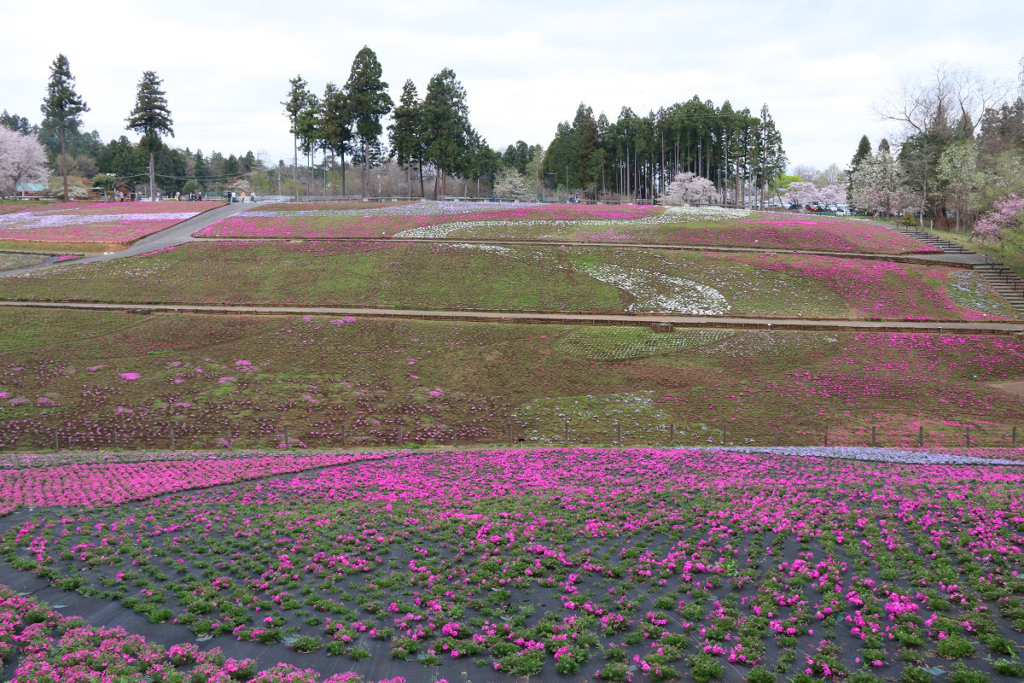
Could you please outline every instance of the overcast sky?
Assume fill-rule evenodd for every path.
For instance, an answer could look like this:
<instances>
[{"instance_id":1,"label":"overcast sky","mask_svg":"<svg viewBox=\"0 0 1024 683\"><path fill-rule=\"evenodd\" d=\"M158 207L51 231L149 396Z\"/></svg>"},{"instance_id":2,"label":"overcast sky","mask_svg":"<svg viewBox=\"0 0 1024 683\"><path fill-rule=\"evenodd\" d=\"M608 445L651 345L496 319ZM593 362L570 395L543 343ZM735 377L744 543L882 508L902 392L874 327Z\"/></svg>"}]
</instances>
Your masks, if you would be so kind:
<instances>
[{"instance_id":1,"label":"overcast sky","mask_svg":"<svg viewBox=\"0 0 1024 683\"><path fill-rule=\"evenodd\" d=\"M283 109L289 78L301 74L319 95L327 82L345 83L355 53L365 44L376 52L396 102L405 79L412 78L423 96L428 79L443 68L452 68L467 90L472 124L496 149L519 140L548 145L559 121L571 119L581 100L614 120L624 104L641 114L694 96L756 111L767 102L781 132L791 164L847 164L862 133L874 142L892 131L874 115L871 104L905 78L925 77L939 61L973 68L988 78L1016 79L1024 49L1024 3L1020 0L893 0L758 2L735 0L651 3L500 0L241 2L120 2L105 6L66 2L19 3L3 0L0 51L0 107L37 121L51 62L59 52L68 57L81 94L90 106L83 125L108 140L124 134L124 119L134 103L136 85L144 69L162 76L174 121L175 145L229 154L264 153L271 162L292 156L292 143Z\"/></svg>"}]
</instances>

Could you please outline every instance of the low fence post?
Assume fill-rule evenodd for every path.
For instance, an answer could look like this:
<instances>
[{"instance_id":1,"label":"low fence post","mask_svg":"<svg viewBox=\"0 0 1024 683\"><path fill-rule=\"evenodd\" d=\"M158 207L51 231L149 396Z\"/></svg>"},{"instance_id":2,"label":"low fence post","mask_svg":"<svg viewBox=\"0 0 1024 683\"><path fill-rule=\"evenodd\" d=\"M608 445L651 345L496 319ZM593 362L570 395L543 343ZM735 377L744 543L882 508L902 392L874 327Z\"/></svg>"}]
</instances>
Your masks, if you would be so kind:
<instances>
[{"instance_id":1,"label":"low fence post","mask_svg":"<svg viewBox=\"0 0 1024 683\"><path fill-rule=\"evenodd\" d=\"M828 429L827 425L824 429L824 446L827 447L828 445Z\"/></svg>"},{"instance_id":2,"label":"low fence post","mask_svg":"<svg viewBox=\"0 0 1024 683\"><path fill-rule=\"evenodd\" d=\"M400 448L404 442L404 426L400 425L398 429L398 444Z\"/></svg>"},{"instance_id":3,"label":"low fence post","mask_svg":"<svg viewBox=\"0 0 1024 683\"><path fill-rule=\"evenodd\" d=\"M727 435L727 427L723 426L722 431L722 446L726 445Z\"/></svg>"},{"instance_id":4,"label":"low fence post","mask_svg":"<svg viewBox=\"0 0 1024 683\"><path fill-rule=\"evenodd\" d=\"M343 448L346 447L347 438L346 433L346 429L344 425L341 425L341 443Z\"/></svg>"},{"instance_id":5,"label":"low fence post","mask_svg":"<svg viewBox=\"0 0 1024 683\"><path fill-rule=\"evenodd\" d=\"M871 429L871 446L876 448L877 444L877 437L876 426L873 425Z\"/></svg>"},{"instance_id":6,"label":"low fence post","mask_svg":"<svg viewBox=\"0 0 1024 683\"><path fill-rule=\"evenodd\" d=\"M173 451L175 448L175 444L174 429L173 424L170 428L170 449Z\"/></svg>"},{"instance_id":7,"label":"low fence post","mask_svg":"<svg viewBox=\"0 0 1024 683\"><path fill-rule=\"evenodd\" d=\"M617 445L621 447L622 445L621 424L617 422L616 426L617 430Z\"/></svg>"},{"instance_id":8,"label":"low fence post","mask_svg":"<svg viewBox=\"0 0 1024 683\"><path fill-rule=\"evenodd\" d=\"M970 447L970 426L966 427L965 451L965 456L967 455Z\"/></svg>"},{"instance_id":9,"label":"low fence post","mask_svg":"<svg viewBox=\"0 0 1024 683\"><path fill-rule=\"evenodd\" d=\"M774 444L777 448L780 444L780 428L777 424L775 427L775 440Z\"/></svg>"},{"instance_id":10,"label":"low fence post","mask_svg":"<svg viewBox=\"0 0 1024 683\"><path fill-rule=\"evenodd\" d=\"M924 439L924 427L919 425L918 442L919 447L923 447Z\"/></svg>"},{"instance_id":11,"label":"low fence post","mask_svg":"<svg viewBox=\"0 0 1024 683\"><path fill-rule=\"evenodd\" d=\"M669 441L670 445L674 445L674 435L675 429L674 424L669 426Z\"/></svg>"},{"instance_id":12,"label":"low fence post","mask_svg":"<svg viewBox=\"0 0 1024 683\"><path fill-rule=\"evenodd\" d=\"M55 430L54 434L55 446L55 451L59 451L59 432Z\"/></svg>"}]
</instances>

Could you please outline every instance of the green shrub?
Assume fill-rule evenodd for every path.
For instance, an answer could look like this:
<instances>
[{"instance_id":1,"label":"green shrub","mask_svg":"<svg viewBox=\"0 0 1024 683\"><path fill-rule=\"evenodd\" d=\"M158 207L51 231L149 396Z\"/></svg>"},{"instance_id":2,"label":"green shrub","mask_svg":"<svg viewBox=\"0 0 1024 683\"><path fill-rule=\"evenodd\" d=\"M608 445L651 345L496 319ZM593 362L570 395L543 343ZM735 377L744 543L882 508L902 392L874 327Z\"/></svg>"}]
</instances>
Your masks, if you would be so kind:
<instances>
[{"instance_id":1,"label":"green shrub","mask_svg":"<svg viewBox=\"0 0 1024 683\"><path fill-rule=\"evenodd\" d=\"M900 683L932 683L932 676L923 668L916 666L909 666L904 669L900 678Z\"/></svg>"},{"instance_id":2,"label":"green shrub","mask_svg":"<svg viewBox=\"0 0 1024 683\"><path fill-rule=\"evenodd\" d=\"M969 670L962 662L957 662L954 666L953 670L950 674L949 679L950 683L986 683L989 679L988 674L978 671Z\"/></svg>"},{"instance_id":3,"label":"green shrub","mask_svg":"<svg viewBox=\"0 0 1024 683\"><path fill-rule=\"evenodd\" d=\"M1003 675L1021 678L1024 678L1024 665L1021 665L1019 662L1007 659L999 659L992 662L992 665L995 671Z\"/></svg>"},{"instance_id":4,"label":"green shrub","mask_svg":"<svg viewBox=\"0 0 1024 683\"><path fill-rule=\"evenodd\" d=\"M747 683L776 683L777 679L776 675L770 671L762 667L756 667L748 673L746 679Z\"/></svg>"},{"instance_id":5,"label":"green shrub","mask_svg":"<svg viewBox=\"0 0 1024 683\"><path fill-rule=\"evenodd\" d=\"M297 652L304 653L309 653L314 652L322 647L322 643L318 638L310 636L303 636L296 639L296 641L292 644L292 648Z\"/></svg>"},{"instance_id":6,"label":"green shrub","mask_svg":"<svg viewBox=\"0 0 1024 683\"><path fill-rule=\"evenodd\" d=\"M720 678L724 671L723 665L716 659L707 654L702 653L693 657L691 661L691 672L695 680L703 682L715 678Z\"/></svg>"},{"instance_id":7,"label":"green shrub","mask_svg":"<svg viewBox=\"0 0 1024 683\"><path fill-rule=\"evenodd\" d=\"M629 674L627 666L623 663L610 663L601 669L598 678L605 681L624 682L629 679Z\"/></svg>"},{"instance_id":8,"label":"green shrub","mask_svg":"<svg viewBox=\"0 0 1024 683\"><path fill-rule=\"evenodd\" d=\"M972 656L976 653L976 648L962 636L956 635L939 640L938 649L938 655L945 658L954 659L960 659Z\"/></svg>"}]
</instances>

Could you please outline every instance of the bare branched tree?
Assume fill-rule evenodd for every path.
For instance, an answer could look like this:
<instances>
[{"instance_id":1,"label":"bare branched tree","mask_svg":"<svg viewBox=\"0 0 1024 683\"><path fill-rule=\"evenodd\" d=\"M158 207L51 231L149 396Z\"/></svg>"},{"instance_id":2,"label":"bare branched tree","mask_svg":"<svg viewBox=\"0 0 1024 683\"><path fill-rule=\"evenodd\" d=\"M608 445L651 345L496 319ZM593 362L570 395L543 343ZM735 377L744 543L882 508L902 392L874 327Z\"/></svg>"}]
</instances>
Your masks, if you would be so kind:
<instances>
[{"instance_id":1,"label":"bare branched tree","mask_svg":"<svg viewBox=\"0 0 1024 683\"><path fill-rule=\"evenodd\" d=\"M942 63L934 66L932 75L928 78L903 80L895 91L875 104L874 108L880 119L900 124L905 138L912 135L958 128L961 134L972 135L986 110L1007 97L1013 88L1009 82L999 79L986 79L976 71Z\"/></svg>"}]
</instances>

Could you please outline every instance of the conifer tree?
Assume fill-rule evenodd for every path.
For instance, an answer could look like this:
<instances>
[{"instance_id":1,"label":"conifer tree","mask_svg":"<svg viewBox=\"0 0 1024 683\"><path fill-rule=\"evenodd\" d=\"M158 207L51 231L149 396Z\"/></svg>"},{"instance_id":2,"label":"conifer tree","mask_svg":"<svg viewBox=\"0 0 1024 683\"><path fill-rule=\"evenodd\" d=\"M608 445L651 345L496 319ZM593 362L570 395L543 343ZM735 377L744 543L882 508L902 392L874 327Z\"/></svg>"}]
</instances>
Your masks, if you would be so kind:
<instances>
[{"instance_id":1,"label":"conifer tree","mask_svg":"<svg viewBox=\"0 0 1024 683\"><path fill-rule=\"evenodd\" d=\"M364 197L368 195L368 175L371 147L375 146L383 130L380 119L392 110L393 102L387 92L388 84L382 81L382 68L373 50L365 46L357 54L353 62L350 75L345 87L345 95L362 149L363 170L362 185L362 193Z\"/></svg>"},{"instance_id":2,"label":"conifer tree","mask_svg":"<svg viewBox=\"0 0 1024 683\"><path fill-rule=\"evenodd\" d=\"M172 121L164 92L161 88L162 81L154 71L145 71L138 85L136 105L128 117L126 128L141 135L140 146L149 153L149 170L150 200L155 200L155 178L154 163L155 151L161 147L161 135L173 136Z\"/></svg>"},{"instance_id":3,"label":"conifer tree","mask_svg":"<svg viewBox=\"0 0 1024 683\"><path fill-rule=\"evenodd\" d=\"M63 179L63 199L66 203L69 199L67 173L66 134L69 127L76 127L81 119L81 114L89 111L89 107L75 90L74 84L75 80L70 71L69 62L65 55L59 54L51 66L47 92L40 110L49 122L60 131L61 153L60 171Z\"/></svg>"}]
</instances>

